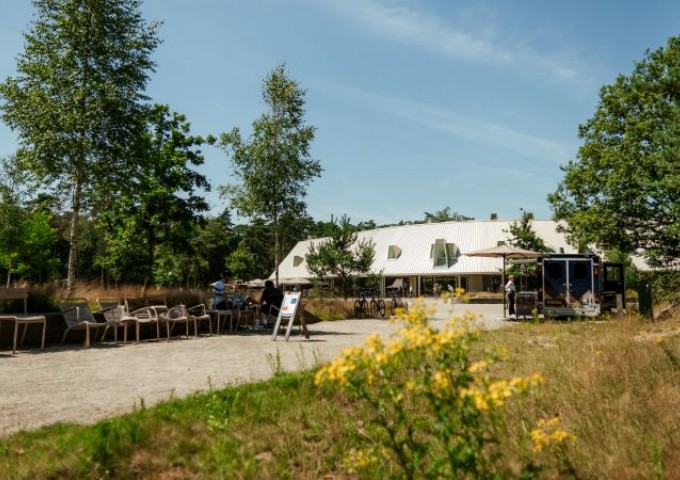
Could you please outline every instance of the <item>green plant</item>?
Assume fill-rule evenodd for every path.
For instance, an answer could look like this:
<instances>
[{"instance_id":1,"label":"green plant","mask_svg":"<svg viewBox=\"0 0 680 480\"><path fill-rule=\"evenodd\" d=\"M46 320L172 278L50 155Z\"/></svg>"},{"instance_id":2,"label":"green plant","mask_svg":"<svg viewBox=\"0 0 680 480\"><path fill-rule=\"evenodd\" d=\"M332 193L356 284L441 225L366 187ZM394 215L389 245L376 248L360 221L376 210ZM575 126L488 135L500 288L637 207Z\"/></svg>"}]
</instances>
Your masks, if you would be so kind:
<instances>
[{"instance_id":1,"label":"green plant","mask_svg":"<svg viewBox=\"0 0 680 480\"><path fill-rule=\"evenodd\" d=\"M479 339L480 332L469 325L472 318L453 318L439 331L427 321L430 313L420 301L409 312L400 309L393 321L402 325L394 336L385 342L377 335L371 336L362 347L353 347L318 371L315 383L336 385L369 407L370 416L367 420L365 447L351 450L345 463L349 473L361 472L366 473L379 462L382 468L387 458L400 467L403 477L448 478L461 476L482 477L491 476L492 458L501 453L495 450L494 426L498 415L509 398L538 385L542 381L539 375L496 380L490 373L491 366L500 356L488 351L481 360L473 360L470 355L471 346Z\"/></svg>"}]
</instances>

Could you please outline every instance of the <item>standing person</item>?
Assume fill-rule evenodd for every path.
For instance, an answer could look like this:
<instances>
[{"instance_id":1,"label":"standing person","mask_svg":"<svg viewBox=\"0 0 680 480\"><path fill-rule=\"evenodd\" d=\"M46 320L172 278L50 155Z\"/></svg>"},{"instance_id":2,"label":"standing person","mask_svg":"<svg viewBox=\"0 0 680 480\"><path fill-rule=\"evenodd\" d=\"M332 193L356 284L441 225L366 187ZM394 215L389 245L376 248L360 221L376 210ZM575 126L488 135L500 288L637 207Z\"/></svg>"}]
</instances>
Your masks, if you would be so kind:
<instances>
[{"instance_id":1,"label":"standing person","mask_svg":"<svg viewBox=\"0 0 680 480\"><path fill-rule=\"evenodd\" d=\"M510 317L514 318L515 314L515 306L516 288L514 282L514 275L510 275L508 278L508 281L505 286L505 291L507 296L508 308L508 313Z\"/></svg>"},{"instance_id":2,"label":"standing person","mask_svg":"<svg viewBox=\"0 0 680 480\"><path fill-rule=\"evenodd\" d=\"M275 307L273 312L271 312L272 315L277 314L281 307L284 296L283 292L277 287L275 287L273 281L269 280L265 280L265 286L260 299L260 313L262 318L256 320L255 330L260 330L260 320L265 327L267 324L267 318L272 308Z\"/></svg>"},{"instance_id":3,"label":"standing person","mask_svg":"<svg viewBox=\"0 0 680 480\"><path fill-rule=\"evenodd\" d=\"M221 279L211 284L212 288L213 296L213 309L220 310L225 310L229 309L226 295L227 287L232 276L232 272L226 270L221 273Z\"/></svg>"}]
</instances>

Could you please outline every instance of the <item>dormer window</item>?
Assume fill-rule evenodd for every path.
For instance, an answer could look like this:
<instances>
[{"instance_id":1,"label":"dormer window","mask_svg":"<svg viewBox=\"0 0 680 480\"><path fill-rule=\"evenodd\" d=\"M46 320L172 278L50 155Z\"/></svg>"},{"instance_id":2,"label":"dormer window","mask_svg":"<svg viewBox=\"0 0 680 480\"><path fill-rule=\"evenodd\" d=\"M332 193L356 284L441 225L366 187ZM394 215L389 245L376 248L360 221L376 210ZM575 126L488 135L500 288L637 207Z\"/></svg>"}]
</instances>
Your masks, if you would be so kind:
<instances>
[{"instance_id":1,"label":"dormer window","mask_svg":"<svg viewBox=\"0 0 680 480\"><path fill-rule=\"evenodd\" d=\"M431 252L430 257L433 261L433 268L447 268L455 264L460 253L458 247L453 243L447 243L445 239L437 239L434 244L431 245Z\"/></svg>"},{"instance_id":2,"label":"dormer window","mask_svg":"<svg viewBox=\"0 0 680 480\"><path fill-rule=\"evenodd\" d=\"M401 248L395 245L390 245L388 249L388 259L395 259L399 258L402 252Z\"/></svg>"}]
</instances>

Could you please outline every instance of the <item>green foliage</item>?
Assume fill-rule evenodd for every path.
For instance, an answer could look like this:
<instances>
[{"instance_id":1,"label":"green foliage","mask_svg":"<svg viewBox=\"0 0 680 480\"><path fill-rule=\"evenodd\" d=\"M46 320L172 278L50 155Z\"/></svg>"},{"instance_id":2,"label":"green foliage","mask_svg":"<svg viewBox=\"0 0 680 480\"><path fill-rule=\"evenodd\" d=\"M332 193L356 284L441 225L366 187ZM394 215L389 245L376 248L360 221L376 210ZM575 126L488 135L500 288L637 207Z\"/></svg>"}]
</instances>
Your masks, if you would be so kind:
<instances>
[{"instance_id":1,"label":"green foliage","mask_svg":"<svg viewBox=\"0 0 680 480\"><path fill-rule=\"evenodd\" d=\"M531 221L533 217L523 209L521 209L522 214L519 222L513 222L509 227L509 232L512 236L508 243L513 246L532 251L543 253L549 253L554 252L554 249L546 245L543 239L538 236L531 226Z\"/></svg>"},{"instance_id":2,"label":"green foliage","mask_svg":"<svg viewBox=\"0 0 680 480\"><path fill-rule=\"evenodd\" d=\"M94 207L89 201L93 193L127 177L137 163L130 149L137 141L142 123L139 119L145 108L143 92L154 64L149 55L158 45L155 25L147 26L141 16L139 0L82 0L78 2L57 2L50 0L35 0L36 15L30 29L25 35L25 49L17 57L17 75L0 84L0 96L4 101L1 118L19 135L21 147L18 155L21 166L31 172L35 180L67 197L72 211L68 271L68 289L72 288L75 278L78 246L76 233L82 210Z\"/></svg>"},{"instance_id":3,"label":"green foliage","mask_svg":"<svg viewBox=\"0 0 680 480\"><path fill-rule=\"evenodd\" d=\"M447 206L444 209L436 211L433 213L425 212L425 222L439 223L443 222L454 221L461 221L474 220L474 217L468 217L457 212L451 212L451 208Z\"/></svg>"},{"instance_id":4,"label":"green foliage","mask_svg":"<svg viewBox=\"0 0 680 480\"><path fill-rule=\"evenodd\" d=\"M148 113L146 120L146 133L137 144L139 163L123 185L112 185L97 194L108 207L99 217L100 227L105 233L106 248L97 263L110 269L115 278L122 278L166 285L176 285L179 279L167 267L168 258L158 260L154 257L158 251L166 255L191 255L195 226L201 222L200 214L208 210L207 202L197 190L209 190L209 185L204 175L197 173L192 167L201 165L204 160L199 148L204 142L203 138L190 135L190 124L183 115L173 112L165 105L155 105ZM162 275L162 279L153 277L154 268Z\"/></svg>"},{"instance_id":5,"label":"green foliage","mask_svg":"<svg viewBox=\"0 0 680 480\"><path fill-rule=\"evenodd\" d=\"M336 275L340 281L342 292L346 299L351 294L354 275L369 273L375 254L375 246L371 239L357 241L357 236L356 228L351 225L349 218L345 214L338 223L331 220L332 225L329 238L322 240L317 244L310 242L309 250L305 257L308 271L319 279L332 275Z\"/></svg>"},{"instance_id":6,"label":"green foliage","mask_svg":"<svg viewBox=\"0 0 680 480\"><path fill-rule=\"evenodd\" d=\"M303 199L306 195L306 187L312 179L319 176L322 170L319 162L310 157L310 145L314 138L314 128L304 123L304 99L305 91L300 88L297 82L289 78L285 65L278 65L264 80L263 99L270 110L252 123L252 135L250 141L243 141L239 128L221 135L219 144L230 156L238 183L222 186L222 194L229 198L233 207L240 213L251 218L264 217L274 225L274 249L276 276L278 282L278 266L282 258L282 218L285 214L300 215L307 209Z\"/></svg>"},{"instance_id":7,"label":"green foliage","mask_svg":"<svg viewBox=\"0 0 680 480\"><path fill-rule=\"evenodd\" d=\"M242 240L236 249L229 254L227 258L227 265L234 274L237 279L248 279L255 278L256 274L257 260L249 248L247 242Z\"/></svg>"},{"instance_id":8,"label":"green foliage","mask_svg":"<svg viewBox=\"0 0 680 480\"><path fill-rule=\"evenodd\" d=\"M549 196L556 220L566 220L568 226L566 230L572 243L578 245L596 245L604 250L614 249L629 254L641 249L652 266L676 262L680 257L680 92L678 85L680 74L680 37L670 37L665 47L647 53L643 61L637 62L631 75L619 75L614 84L601 88L599 103L593 117L580 127L579 135L583 142L576 161L570 161L563 169L565 176L555 192Z\"/></svg>"},{"instance_id":9,"label":"green foliage","mask_svg":"<svg viewBox=\"0 0 680 480\"><path fill-rule=\"evenodd\" d=\"M336 385L369 408L369 417L366 422L367 438L364 448L351 449L344 463L350 474L358 472L367 478L393 464L399 465L402 473L395 478L494 478L493 458L501 453L496 451L495 427L498 412L503 409L510 397L541 383L540 376L493 379L488 368L498 356L489 353L481 360L474 361L470 354L471 345L478 340L478 332L469 325L470 319L453 319L440 330L433 327L427 319L429 313L423 304L417 303L407 312L399 308L395 322L402 325L387 342L377 334L368 338L363 347L352 347L316 373L316 383ZM562 440L546 435L540 437L546 444Z\"/></svg>"},{"instance_id":10,"label":"green foliage","mask_svg":"<svg viewBox=\"0 0 680 480\"><path fill-rule=\"evenodd\" d=\"M2 163L0 185L0 266L4 268L7 273L5 285L9 287L13 276L25 279L41 280L49 278L56 270L59 264L58 259L54 257L52 250L57 240L54 229L50 224L50 215L39 211L31 211L24 203L25 192L22 190L24 179L15 162L3 158Z\"/></svg>"}]
</instances>

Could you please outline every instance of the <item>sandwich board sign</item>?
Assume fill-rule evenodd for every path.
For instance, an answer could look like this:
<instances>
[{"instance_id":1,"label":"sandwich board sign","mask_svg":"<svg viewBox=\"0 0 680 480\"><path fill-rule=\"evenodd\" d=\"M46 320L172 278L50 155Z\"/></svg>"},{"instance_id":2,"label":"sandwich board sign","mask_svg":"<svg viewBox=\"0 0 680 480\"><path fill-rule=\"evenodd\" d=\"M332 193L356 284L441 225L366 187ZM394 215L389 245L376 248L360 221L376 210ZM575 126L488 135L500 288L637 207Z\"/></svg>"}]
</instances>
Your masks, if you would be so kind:
<instances>
[{"instance_id":1,"label":"sandwich board sign","mask_svg":"<svg viewBox=\"0 0 680 480\"><path fill-rule=\"evenodd\" d=\"M277 335L282 322L287 320L288 322L285 335L285 339L288 340L297 313L300 300L301 292L286 292L272 333L272 341L276 340ZM304 320L301 319L301 324L303 329L306 333L306 325L304 324ZM309 338L307 333L305 337Z\"/></svg>"}]
</instances>

